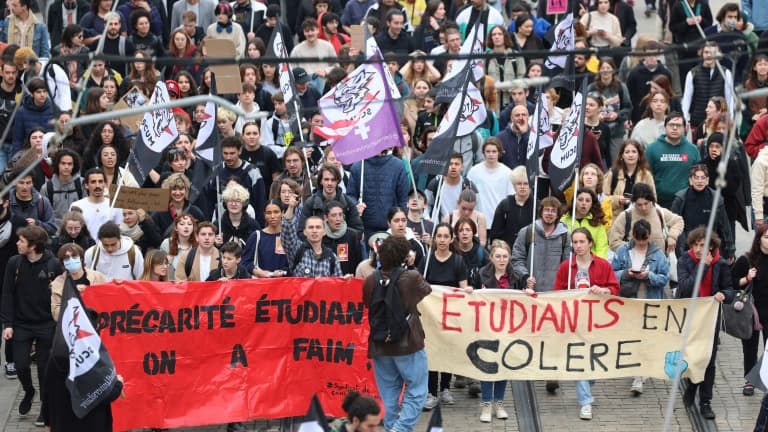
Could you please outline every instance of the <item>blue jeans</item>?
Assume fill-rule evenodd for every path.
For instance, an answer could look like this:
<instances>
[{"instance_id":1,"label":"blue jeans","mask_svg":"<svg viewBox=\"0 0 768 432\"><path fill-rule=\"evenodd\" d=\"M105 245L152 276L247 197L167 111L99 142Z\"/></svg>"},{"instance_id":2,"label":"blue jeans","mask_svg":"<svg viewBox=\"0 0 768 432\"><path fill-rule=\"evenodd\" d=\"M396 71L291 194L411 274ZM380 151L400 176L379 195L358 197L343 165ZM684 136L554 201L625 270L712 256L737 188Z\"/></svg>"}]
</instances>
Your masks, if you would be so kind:
<instances>
[{"instance_id":1,"label":"blue jeans","mask_svg":"<svg viewBox=\"0 0 768 432\"><path fill-rule=\"evenodd\" d=\"M6 144L0 144L0 173L4 171L7 167L7 165L13 155L10 154L11 150L11 143ZM1 130L0 133L1 135Z\"/></svg>"},{"instance_id":2,"label":"blue jeans","mask_svg":"<svg viewBox=\"0 0 768 432\"><path fill-rule=\"evenodd\" d=\"M412 432L420 416L427 393L427 360L426 353L424 349L414 353L401 356L374 356L374 371L378 389L386 411L384 419L384 427L386 431ZM401 407L397 402L404 385L406 386Z\"/></svg>"},{"instance_id":3,"label":"blue jeans","mask_svg":"<svg viewBox=\"0 0 768 432\"><path fill-rule=\"evenodd\" d=\"M493 382L489 381L483 381L479 384L481 384L482 402L503 401L507 383L507 380L497 381Z\"/></svg>"},{"instance_id":4,"label":"blue jeans","mask_svg":"<svg viewBox=\"0 0 768 432\"><path fill-rule=\"evenodd\" d=\"M762 400L760 409L755 426L754 432L763 432L768 431L768 392Z\"/></svg>"},{"instance_id":5,"label":"blue jeans","mask_svg":"<svg viewBox=\"0 0 768 432\"><path fill-rule=\"evenodd\" d=\"M590 405L595 401L591 393L591 387L594 383L594 380L580 380L576 382L576 390L578 402L580 406Z\"/></svg>"}]
</instances>

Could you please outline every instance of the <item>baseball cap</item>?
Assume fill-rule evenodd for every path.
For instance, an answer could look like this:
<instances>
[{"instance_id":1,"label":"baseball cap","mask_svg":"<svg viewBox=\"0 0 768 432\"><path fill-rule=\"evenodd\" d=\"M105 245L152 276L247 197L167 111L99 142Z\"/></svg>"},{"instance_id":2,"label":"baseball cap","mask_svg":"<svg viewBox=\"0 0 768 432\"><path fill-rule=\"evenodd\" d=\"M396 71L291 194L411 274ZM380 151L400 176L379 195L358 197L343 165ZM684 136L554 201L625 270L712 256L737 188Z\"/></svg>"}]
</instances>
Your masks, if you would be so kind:
<instances>
[{"instance_id":1,"label":"baseball cap","mask_svg":"<svg viewBox=\"0 0 768 432\"><path fill-rule=\"evenodd\" d=\"M308 83L310 79L309 75L305 69L300 67L298 67L293 70L294 79L297 84L303 84Z\"/></svg>"},{"instance_id":2,"label":"baseball cap","mask_svg":"<svg viewBox=\"0 0 768 432\"><path fill-rule=\"evenodd\" d=\"M178 98L181 97L181 92L178 84L177 81L173 80L166 80L166 86L169 94Z\"/></svg>"}]
</instances>

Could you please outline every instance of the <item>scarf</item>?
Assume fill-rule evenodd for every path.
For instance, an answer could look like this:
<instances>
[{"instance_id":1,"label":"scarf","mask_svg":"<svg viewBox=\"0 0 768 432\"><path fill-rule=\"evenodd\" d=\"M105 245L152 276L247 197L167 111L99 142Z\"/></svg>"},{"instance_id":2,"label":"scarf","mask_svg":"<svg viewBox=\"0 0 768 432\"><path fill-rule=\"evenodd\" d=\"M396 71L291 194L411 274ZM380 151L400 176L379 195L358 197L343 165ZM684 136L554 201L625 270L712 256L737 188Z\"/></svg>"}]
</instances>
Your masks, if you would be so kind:
<instances>
[{"instance_id":1,"label":"scarf","mask_svg":"<svg viewBox=\"0 0 768 432\"><path fill-rule=\"evenodd\" d=\"M333 231L330 227L327 222L324 222L326 231L325 235L333 240L337 240L345 235L347 230L347 225L346 221L343 221L341 226L338 231Z\"/></svg>"},{"instance_id":2,"label":"scarf","mask_svg":"<svg viewBox=\"0 0 768 432\"><path fill-rule=\"evenodd\" d=\"M712 261L708 267L701 281L699 293L699 297L708 297L713 295L713 288L712 284L713 280L713 269L714 265L720 258L720 254L719 250L715 250ZM695 255L692 250L689 249L688 253L695 265L698 265L699 259Z\"/></svg>"},{"instance_id":3,"label":"scarf","mask_svg":"<svg viewBox=\"0 0 768 432\"><path fill-rule=\"evenodd\" d=\"M130 227L124 223L120 223L120 228L121 234L130 237L135 243L144 235L143 231L138 223L131 227Z\"/></svg>"}]
</instances>

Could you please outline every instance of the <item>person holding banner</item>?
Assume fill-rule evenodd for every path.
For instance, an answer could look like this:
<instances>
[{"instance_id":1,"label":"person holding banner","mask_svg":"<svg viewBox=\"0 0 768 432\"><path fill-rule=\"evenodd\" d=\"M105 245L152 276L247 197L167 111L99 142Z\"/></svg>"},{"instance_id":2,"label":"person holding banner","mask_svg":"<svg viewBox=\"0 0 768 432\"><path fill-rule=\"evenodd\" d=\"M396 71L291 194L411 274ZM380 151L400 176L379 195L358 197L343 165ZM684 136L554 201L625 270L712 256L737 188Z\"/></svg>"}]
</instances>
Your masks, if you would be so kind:
<instances>
[{"instance_id":1,"label":"person holding banner","mask_svg":"<svg viewBox=\"0 0 768 432\"><path fill-rule=\"evenodd\" d=\"M139 280L158 282L162 282L169 281L169 272L168 253L160 249L153 249L145 255L144 270Z\"/></svg>"},{"instance_id":2,"label":"person holding banner","mask_svg":"<svg viewBox=\"0 0 768 432\"><path fill-rule=\"evenodd\" d=\"M287 256L290 274L297 277L317 278L322 277L342 277L342 272L337 255L330 249L324 246L322 242L325 232L325 222L321 216L311 216L306 219L303 229L305 241L301 241L297 233L298 216L295 209L298 203L298 197L294 195L289 201L288 208L282 217L280 238Z\"/></svg>"},{"instance_id":3,"label":"person holding banner","mask_svg":"<svg viewBox=\"0 0 768 432\"><path fill-rule=\"evenodd\" d=\"M579 289L588 290L591 294L604 295L619 295L619 284L611 264L606 260L592 253L594 246L594 241L591 231L584 227L578 227L572 233L573 258L561 263L558 269L553 290ZM594 381L578 380L576 384L576 392L580 409L579 418L586 420L592 420L592 406L594 399L591 393L591 387Z\"/></svg>"},{"instance_id":4,"label":"person holding banner","mask_svg":"<svg viewBox=\"0 0 768 432\"><path fill-rule=\"evenodd\" d=\"M272 199L265 205L264 212L266 225L263 229L253 232L249 237L244 248L243 259L246 270L256 278L285 276L288 272L288 264L285 251L280 238L281 230L281 222L283 215L283 205L281 201Z\"/></svg>"},{"instance_id":5,"label":"person holding banner","mask_svg":"<svg viewBox=\"0 0 768 432\"><path fill-rule=\"evenodd\" d=\"M646 220L638 220L632 227L632 240L619 248L612 260L612 264L620 284L620 296L629 298L652 299L662 299L664 295L664 286L669 282L669 263L664 250L651 241L651 224ZM636 396L642 394L645 377L638 376L634 378L630 391Z\"/></svg>"},{"instance_id":6,"label":"person holding banner","mask_svg":"<svg viewBox=\"0 0 768 432\"><path fill-rule=\"evenodd\" d=\"M197 240L193 234L196 230L197 221L195 217L190 214L182 214L176 217L172 225L171 234L161 244L160 249L166 252L169 265L169 278L174 281L175 269L178 265L180 255L193 247L197 246Z\"/></svg>"},{"instance_id":7,"label":"person holding banner","mask_svg":"<svg viewBox=\"0 0 768 432\"><path fill-rule=\"evenodd\" d=\"M426 249L421 241L425 239L429 239L429 233L425 233L426 235L422 235L421 239L415 235L414 231L407 228L407 215L404 209L398 207L394 207L388 210L387 219L387 223L389 228L386 232L393 236L400 236L406 238L411 245L411 250L413 253L409 255L407 262L408 268L419 268L423 265L426 254Z\"/></svg>"},{"instance_id":8,"label":"person holding banner","mask_svg":"<svg viewBox=\"0 0 768 432\"><path fill-rule=\"evenodd\" d=\"M463 258L453 252L454 232L448 223L443 222L436 226L433 242L434 249L427 263L419 269L428 283L456 288L470 294L474 290L468 283L467 268ZM424 410L432 410L440 401L446 404L454 404L455 400L450 390L450 383L453 375L447 372L429 371L428 389L429 393L424 403ZM438 383L440 393L438 398Z\"/></svg>"},{"instance_id":9,"label":"person holding banner","mask_svg":"<svg viewBox=\"0 0 768 432\"><path fill-rule=\"evenodd\" d=\"M330 424L331 432L365 432L378 430L378 426L381 422L380 414L381 410L376 400L370 397L362 395L356 391L352 390L345 397L342 403L342 408L347 414L347 418L339 418Z\"/></svg>"},{"instance_id":10,"label":"person holding banner","mask_svg":"<svg viewBox=\"0 0 768 432\"><path fill-rule=\"evenodd\" d=\"M678 263L678 279L677 298L688 298L694 296L694 291L698 289L698 297L706 297L713 296L717 302L730 304L734 298L733 282L730 267L720 254L720 239L716 232L711 232L711 237L709 245L705 245L706 227L700 226L688 233L687 240L688 250L680 256ZM688 380L688 385L683 396L683 401L686 406L692 406L695 401L697 389L699 394L699 409L702 416L711 420L717 418L711 406L716 369L715 370L717 349L719 342L719 333L715 332L710 361L706 369L703 382L699 383L693 383ZM697 267L702 259L705 263L704 274L699 285L695 286Z\"/></svg>"},{"instance_id":11,"label":"person holding banner","mask_svg":"<svg viewBox=\"0 0 768 432\"><path fill-rule=\"evenodd\" d=\"M377 342L369 339L369 356L373 358L374 372L378 390L385 407L384 428L388 431L413 431L421 412L427 392L427 359L424 342L424 332L417 306L433 289L417 271L405 269L394 282L394 286L398 289L404 310L409 314L409 330L405 340L397 343ZM378 251L381 265L381 275L385 278L389 277L407 262L411 247L405 238L398 236L391 236L384 239ZM373 291L377 284L375 273L366 278L363 284L363 302L370 308ZM403 392L402 404L398 401Z\"/></svg>"},{"instance_id":12,"label":"person holding banner","mask_svg":"<svg viewBox=\"0 0 768 432\"><path fill-rule=\"evenodd\" d=\"M480 270L480 274L482 282L482 288L511 289L517 289L519 281L514 272L510 260L511 250L508 244L503 240L497 239L492 242L490 249L490 262ZM492 411L495 411L496 418L503 420L509 417L503 404L507 381L481 381L481 388L482 396L480 422L490 423L492 419Z\"/></svg>"}]
</instances>

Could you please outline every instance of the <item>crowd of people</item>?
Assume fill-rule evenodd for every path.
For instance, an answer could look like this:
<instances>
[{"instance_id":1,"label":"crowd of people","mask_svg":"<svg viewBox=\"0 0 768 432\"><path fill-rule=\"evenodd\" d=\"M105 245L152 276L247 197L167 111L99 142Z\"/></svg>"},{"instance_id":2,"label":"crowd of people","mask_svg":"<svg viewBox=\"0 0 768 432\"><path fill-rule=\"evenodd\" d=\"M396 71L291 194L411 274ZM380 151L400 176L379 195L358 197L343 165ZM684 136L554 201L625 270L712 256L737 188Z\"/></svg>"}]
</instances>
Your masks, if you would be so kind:
<instances>
[{"instance_id":1,"label":"crowd of people","mask_svg":"<svg viewBox=\"0 0 768 432\"><path fill-rule=\"evenodd\" d=\"M765 204L768 193L768 96L752 97L737 111L735 84L750 90L768 87L768 7L762 2L726 3L714 17L707 0L647 3L647 14L658 13L665 24L664 36L638 34L633 8L623 0L578 1L574 13L575 48L594 48L593 54L573 54L575 89L587 83L582 153L573 189L561 191L549 186L549 149L539 154L542 170L530 185L526 154L539 93L515 80L511 87L497 88L496 82L546 75L545 59L559 16L548 13L542 0L535 9L524 0L301 0L283 10L279 1L147 0L41 1L7 0L6 18L0 24L0 130L4 131L0 157L3 184L11 187L0 208L0 264L5 376L21 381L24 393L18 413L28 414L36 394L29 363L35 351L42 408L34 424L67 430L111 422L108 406L90 419L61 418L60 389L67 365L50 354L65 273L72 276L80 290L105 280L200 281L225 279L335 276L365 278L364 293L369 298L378 277L405 266L395 281L411 313L433 284L452 286L469 293L484 288L518 289L530 293L583 288L596 294L655 299L711 295L719 302L730 302L735 290L752 288L761 323L768 326L768 295L758 287L768 283L768 228ZM222 94L246 113L264 113L260 121L249 120L220 106L215 116L222 163L207 183L195 184L197 132L206 115L204 103L172 109L179 135L146 178L135 178L124 168L136 139L136 126L120 118L71 127L70 119L108 112L117 104L149 99L158 81L164 81L172 101L209 93L213 85L207 45L220 38L233 41L241 80L237 94ZM360 63L352 36L359 24L367 27L384 55L386 67L401 96L396 102L406 147L393 147L372 158L345 166L313 129L324 123L317 101ZM408 343L395 347L371 343L377 383L387 413L382 418L386 431L411 432L422 410L453 404L456 387L480 398L480 422L508 418L504 405L506 382L476 382L441 371L428 371L418 315ZM465 38L478 20L485 25L486 75L480 82L488 117L473 133L457 139L445 173L433 177L418 169L448 106L436 101L441 79L449 72ZM113 208L111 185L169 189L169 202L163 211ZM302 63L290 62L298 103L287 105L276 63L261 60L276 27L283 33L286 50ZM703 416L711 419L717 340L703 383L690 383L683 402L698 405ZM556 133L567 118L573 90L554 86L545 90L552 129ZM339 430L370 430L380 412L354 394L345 405L359 406ZM591 420L593 400L588 380L577 382L580 419ZM754 221L755 237L749 252L737 257L735 243L736 223L749 230ZM743 342L745 376L757 361L760 331ZM700 286L694 285L695 268L702 259L708 269ZM721 199L714 193L722 164L727 167ZM717 210L711 242L703 244L712 209ZM637 376L628 391L639 397L645 379ZM741 392L752 397L755 385L746 381ZM557 393L560 384L550 381L546 390ZM232 423L227 430L243 430L242 424Z\"/></svg>"}]
</instances>

